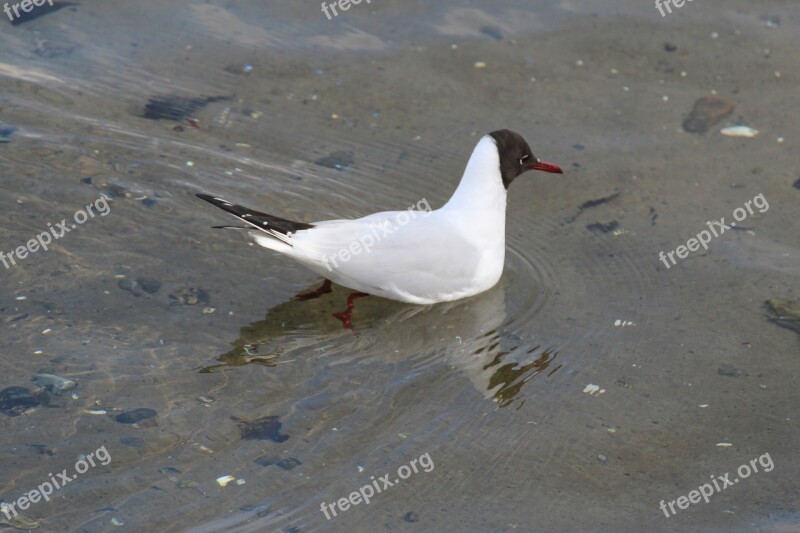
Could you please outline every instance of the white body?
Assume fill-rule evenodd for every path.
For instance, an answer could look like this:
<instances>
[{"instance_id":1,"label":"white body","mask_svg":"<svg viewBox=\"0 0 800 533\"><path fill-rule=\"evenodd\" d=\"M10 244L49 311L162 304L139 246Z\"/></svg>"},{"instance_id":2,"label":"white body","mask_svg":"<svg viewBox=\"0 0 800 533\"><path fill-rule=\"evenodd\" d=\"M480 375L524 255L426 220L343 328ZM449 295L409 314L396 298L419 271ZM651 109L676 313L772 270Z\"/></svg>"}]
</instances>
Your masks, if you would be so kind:
<instances>
[{"instance_id":1,"label":"white body","mask_svg":"<svg viewBox=\"0 0 800 533\"><path fill-rule=\"evenodd\" d=\"M480 140L470 158L460 183L450 200L441 209L430 211L394 211L377 213L358 219L315 222L313 228L292 233L289 237L290 245L256 231L250 233L260 245L287 255L333 282L369 294L416 304L429 304L460 299L483 292L495 285L501 277L505 254L505 216L507 192L501 179L499 156L494 139L487 135Z\"/></svg>"}]
</instances>

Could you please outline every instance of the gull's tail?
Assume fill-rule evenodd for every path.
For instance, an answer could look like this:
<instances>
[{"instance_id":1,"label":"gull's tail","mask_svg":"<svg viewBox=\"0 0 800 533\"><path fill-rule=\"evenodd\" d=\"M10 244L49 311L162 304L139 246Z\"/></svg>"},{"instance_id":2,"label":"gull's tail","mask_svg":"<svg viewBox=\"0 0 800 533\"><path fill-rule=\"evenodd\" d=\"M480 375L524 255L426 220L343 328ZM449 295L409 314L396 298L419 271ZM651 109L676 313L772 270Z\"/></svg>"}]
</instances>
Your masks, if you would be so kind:
<instances>
[{"instance_id":1,"label":"gull's tail","mask_svg":"<svg viewBox=\"0 0 800 533\"><path fill-rule=\"evenodd\" d=\"M231 203L223 199L205 194L196 194L197 197L212 204L267 235L291 247L292 245L291 234L297 231L313 228L312 224L291 221ZM215 226L219 228L226 228L232 226ZM264 245L258 237L259 244Z\"/></svg>"}]
</instances>

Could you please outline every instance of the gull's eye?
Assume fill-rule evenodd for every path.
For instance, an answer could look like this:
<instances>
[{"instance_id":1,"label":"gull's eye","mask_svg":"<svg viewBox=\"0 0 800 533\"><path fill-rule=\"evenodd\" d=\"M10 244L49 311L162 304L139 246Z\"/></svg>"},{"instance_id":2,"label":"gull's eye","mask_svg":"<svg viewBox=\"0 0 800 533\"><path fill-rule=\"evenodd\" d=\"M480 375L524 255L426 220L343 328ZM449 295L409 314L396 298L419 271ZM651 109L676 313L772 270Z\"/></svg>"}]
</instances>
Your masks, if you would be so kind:
<instances>
[{"instance_id":1,"label":"gull's eye","mask_svg":"<svg viewBox=\"0 0 800 533\"><path fill-rule=\"evenodd\" d=\"M520 160L520 166L524 165L525 160L529 158L529 156L528 155L524 155Z\"/></svg>"}]
</instances>

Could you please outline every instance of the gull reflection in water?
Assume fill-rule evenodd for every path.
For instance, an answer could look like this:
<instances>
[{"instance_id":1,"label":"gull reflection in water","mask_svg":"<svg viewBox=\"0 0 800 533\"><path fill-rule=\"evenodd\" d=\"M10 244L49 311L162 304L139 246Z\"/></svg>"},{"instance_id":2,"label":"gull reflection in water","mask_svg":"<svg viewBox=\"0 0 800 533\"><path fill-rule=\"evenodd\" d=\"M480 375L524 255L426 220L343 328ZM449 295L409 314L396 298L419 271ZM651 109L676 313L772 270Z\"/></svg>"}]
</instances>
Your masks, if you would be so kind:
<instances>
[{"instance_id":1,"label":"gull reflection in water","mask_svg":"<svg viewBox=\"0 0 800 533\"><path fill-rule=\"evenodd\" d=\"M268 310L264 319L242 326L232 349L216 358L220 363L203 368L200 372L212 372L221 368L256 364L268 367L291 363L298 358L314 357L340 349L352 356L355 349L360 355L394 362L427 353L429 362L441 361L465 374L481 394L505 408L521 398L521 392L526 383L542 374L550 376L562 366L555 362L559 352L545 343L520 338L511 331L514 325L506 311L503 281L483 294L463 300L427 306L416 306L374 297L358 299L352 321L352 330L343 328L341 321L333 315L342 308L350 291L335 285L332 292L314 300L304 301L290 300ZM320 364L332 364L329 358Z\"/></svg>"}]
</instances>

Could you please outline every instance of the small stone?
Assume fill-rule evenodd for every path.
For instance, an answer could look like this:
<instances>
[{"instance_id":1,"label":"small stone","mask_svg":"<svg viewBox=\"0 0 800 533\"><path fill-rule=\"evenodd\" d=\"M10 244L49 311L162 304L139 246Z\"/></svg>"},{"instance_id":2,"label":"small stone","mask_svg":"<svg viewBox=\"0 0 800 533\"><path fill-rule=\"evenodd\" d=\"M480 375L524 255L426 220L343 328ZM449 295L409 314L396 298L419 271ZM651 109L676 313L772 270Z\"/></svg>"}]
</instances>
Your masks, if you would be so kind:
<instances>
[{"instance_id":1,"label":"small stone","mask_svg":"<svg viewBox=\"0 0 800 533\"><path fill-rule=\"evenodd\" d=\"M747 373L739 370L731 365L726 364L722 365L718 368L718 374L722 376L736 378L749 375Z\"/></svg>"},{"instance_id":2,"label":"small stone","mask_svg":"<svg viewBox=\"0 0 800 533\"><path fill-rule=\"evenodd\" d=\"M403 515L403 520L407 522L412 523L416 522L420 519L418 513L411 511L409 511Z\"/></svg>"},{"instance_id":3,"label":"small stone","mask_svg":"<svg viewBox=\"0 0 800 533\"><path fill-rule=\"evenodd\" d=\"M202 453L209 455L215 454L214 453L214 451L204 445L198 444L197 446L197 450Z\"/></svg>"},{"instance_id":4,"label":"small stone","mask_svg":"<svg viewBox=\"0 0 800 533\"><path fill-rule=\"evenodd\" d=\"M143 292L150 294L156 293L161 288L161 282L155 279L149 278L139 278L135 280L124 278L119 280L117 284L120 289L130 292L137 297L141 296Z\"/></svg>"},{"instance_id":5,"label":"small stone","mask_svg":"<svg viewBox=\"0 0 800 533\"><path fill-rule=\"evenodd\" d=\"M671 43L668 42L664 44L664 50L668 52L673 52L677 50L677 46Z\"/></svg>"},{"instance_id":6,"label":"small stone","mask_svg":"<svg viewBox=\"0 0 800 533\"><path fill-rule=\"evenodd\" d=\"M759 131L744 125L739 125L736 126L724 128L719 132L723 135L731 137L739 137L752 138L758 135Z\"/></svg>"},{"instance_id":7,"label":"small stone","mask_svg":"<svg viewBox=\"0 0 800 533\"><path fill-rule=\"evenodd\" d=\"M488 25L481 27L480 32L499 41L503 39L502 32L500 28L493 26Z\"/></svg>"},{"instance_id":8,"label":"small stone","mask_svg":"<svg viewBox=\"0 0 800 533\"><path fill-rule=\"evenodd\" d=\"M161 286L161 282L155 279L151 278L139 278L136 280L140 286L141 286L142 290L149 294L153 294L159 291Z\"/></svg>"},{"instance_id":9,"label":"small stone","mask_svg":"<svg viewBox=\"0 0 800 533\"><path fill-rule=\"evenodd\" d=\"M785 299L774 299L764 302L769 312L768 319L777 325L794 331L800 334L800 300L792 301Z\"/></svg>"},{"instance_id":10,"label":"small stone","mask_svg":"<svg viewBox=\"0 0 800 533\"><path fill-rule=\"evenodd\" d=\"M281 460L275 463L275 465L286 470L290 470L302 464L301 461L293 457Z\"/></svg>"},{"instance_id":11,"label":"small stone","mask_svg":"<svg viewBox=\"0 0 800 533\"><path fill-rule=\"evenodd\" d=\"M38 374L30 380L47 391L60 396L62 392L71 390L78 386L76 382L70 379L51 374Z\"/></svg>"},{"instance_id":12,"label":"small stone","mask_svg":"<svg viewBox=\"0 0 800 533\"><path fill-rule=\"evenodd\" d=\"M128 424L132 424L137 423L143 420L154 418L157 414L155 410L148 408L139 408L134 410L125 412L115 416L115 420L119 423Z\"/></svg>"},{"instance_id":13,"label":"small stone","mask_svg":"<svg viewBox=\"0 0 800 533\"><path fill-rule=\"evenodd\" d=\"M315 161L315 164L328 168L339 170L341 171L354 164L355 161L353 152L341 151L337 151Z\"/></svg>"},{"instance_id":14,"label":"small stone","mask_svg":"<svg viewBox=\"0 0 800 533\"><path fill-rule=\"evenodd\" d=\"M279 433L282 426L278 416L273 415L260 418L253 421L248 421L235 417L230 417L236 422L240 430L241 438L245 440L271 440L277 443L285 442L290 436Z\"/></svg>"},{"instance_id":15,"label":"small stone","mask_svg":"<svg viewBox=\"0 0 800 533\"><path fill-rule=\"evenodd\" d=\"M587 225L586 228L590 231L594 233L609 233L619 228L619 224L617 220L613 220L607 223L595 223Z\"/></svg>"},{"instance_id":16,"label":"small stone","mask_svg":"<svg viewBox=\"0 0 800 533\"><path fill-rule=\"evenodd\" d=\"M608 464L609 460L607 456L603 454L598 454L597 459L601 464Z\"/></svg>"},{"instance_id":17,"label":"small stone","mask_svg":"<svg viewBox=\"0 0 800 533\"><path fill-rule=\"evenodd\" d=\"M40 401L29 389L22 387L8 387L0 392L0 412L10 417L15 417L20 415L29 409L40 405Z\"/></svg>"},{"instance_id":18,"label":"small stone","mask_svg":"<svg viewBox=\"0 0 800 533\"><path fill-rule=\"evenodd\" d=\"M180 121L191 116L211 103L218 101L229 100L229 96L217 96L211 97L191 98L172 95L166 95L162 96L151 96L144 107L142 116L147 119L156 120L166 119L171 120Z\"/></svg>"},{"instance_id":19,"label":"small stone","mask_svg":"<svg viewBox=\"0 0 800 533\"><path fill-rule=\"evenodd\" d=\"M10 516L7 520L4 512L0 514L0 525L7 525L20 530L28 530L37 529L40 525L39 521L28 517L19 513L14 514L11 510L7 510ZM4 502L0 504L0 510L5 511L10 506Z\"/></svg>"},{"instance_id":20,"label":"small stone","mask_svg":"<svg viewBox=\"0 0 800 533\"><path fill-rule=\"evenodd\" d=\"M137 437L123 437L119 439L121 443L127 446L138 448L144 447L145 441L143 438Z\"/></svg>"},{"instance_id":21,"label":"small stone","mask_svg":"<svg viewBox=\"0 0 800 533\"><path fill-rule=\"evenodd\" d=\"M210 295L205 290L198 288L183 288L169 295L170 305L206 305L210 302Z\"/></svg>"},{"instance_id":22,"label":"small stone","mask_svg":"<svg viewBox=\"0 0 800 533\"><path fill-rule=\"evenodd\" d=\"M9 142L10 138L14 133L17 129L16 127L0 123L0 142L4 143Z\"/></svg>"},{"instance_id":23,"label":"small stone","mask_svg":"<svg viewBox=\"0 0 800 533\"><path fill-rule=\"evenodd\" d=\"M684 130L691 133L703 133L707 131L725 117L729 115L733 112L735 106L731 103L721 98L713 96L699 98L694 104L692 111L683 123Z\"/></svg>"},{"instance_id":24,"label":"small stone","mask_svg":"<svg viewBox=\"0 0 800 533\"><path fill-rule=\"evenodd\" d=\"M235 481L234 477L230 475L225 475L227 476L222 476L216 479L217 484L222 487L226 487L230 482Z\"/></svg>"}]
</instances>

